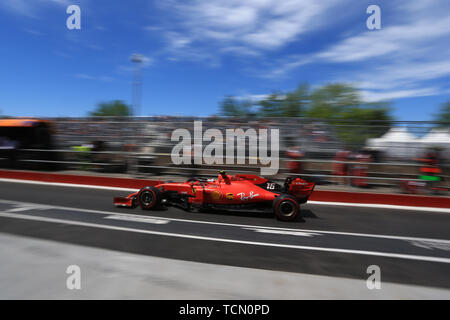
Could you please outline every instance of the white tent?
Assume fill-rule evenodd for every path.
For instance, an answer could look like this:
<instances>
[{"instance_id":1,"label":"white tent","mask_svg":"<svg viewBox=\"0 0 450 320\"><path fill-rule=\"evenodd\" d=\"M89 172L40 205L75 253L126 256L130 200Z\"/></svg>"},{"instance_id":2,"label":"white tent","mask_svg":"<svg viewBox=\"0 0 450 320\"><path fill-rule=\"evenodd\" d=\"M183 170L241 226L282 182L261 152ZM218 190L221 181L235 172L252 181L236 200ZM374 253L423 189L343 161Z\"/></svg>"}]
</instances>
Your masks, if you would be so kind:
<instances>
[{"instance_id":1,"label":"white tent","mask_svg":"<svg viewBox=\"0 0 450 320\"><path fill-rule=\"evenodd\" d=\"M410 133L406 127L395 127L392 128L380 138L376 138L368 139L366 146L371 149L375 150L379 150L385 152L386 156L390 157L401 158L408 158L415 157L418 152L421 146L417 144L418 140L416 136Z\"/></svg>"},{"instance_id":2,"label":"white tent","mask_svg":"<svg viewBox=\"0 0 450 320\"><path fill-rule=\"evenodd\" d=\"M429 148L436 147L441 148L440 156L445 159L450 159L450 129L446 128L437 128L430 130L431 131L419 140L422 147L422 152Z\"/></svg>"},{"instance_id":3,"label":"white tent","mask_svg":"<svg viewBox=\"0 0 450 320\"><path fill-rule=\"evenodd\" d=\"M433 146L450 147L450 130L446 128L437 128L433 129L427 134L419 140L419 142L428 146Z\"/></svg>"}]
</instances>

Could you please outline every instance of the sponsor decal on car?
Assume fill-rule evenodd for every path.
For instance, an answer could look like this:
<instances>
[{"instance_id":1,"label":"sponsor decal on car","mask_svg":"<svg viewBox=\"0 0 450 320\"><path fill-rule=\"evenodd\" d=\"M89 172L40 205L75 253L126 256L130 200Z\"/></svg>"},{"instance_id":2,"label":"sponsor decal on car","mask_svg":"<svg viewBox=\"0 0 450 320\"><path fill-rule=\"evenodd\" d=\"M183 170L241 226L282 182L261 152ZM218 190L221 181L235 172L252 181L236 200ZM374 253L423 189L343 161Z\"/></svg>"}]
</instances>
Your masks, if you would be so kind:
<instances>
[{"instance_id":1,"label":"sponsor decal on car","mask_svg":"<svg viewBox=\"0 0 450 320\"><path fill-rule=\"evenodd\" d=\"M229 200L233 200L234 198L234 194L232 193L227 193L226 195L226 199Z\"/></svg>"},{"instance_id":2,"label":"sponsor decal on car","mask_svg":"<svg viewBox=\"0 0 450 320\"><path fill-rule=\"evenodd\" d=\"M245 196L247 195L243 192L239 193L236 195L240 196L240 200L244 200L245 201L251 199L252 199L259 196L259 194L256 194L252 191L251 190L248 196Z\"/></svg>"}]
</instances>

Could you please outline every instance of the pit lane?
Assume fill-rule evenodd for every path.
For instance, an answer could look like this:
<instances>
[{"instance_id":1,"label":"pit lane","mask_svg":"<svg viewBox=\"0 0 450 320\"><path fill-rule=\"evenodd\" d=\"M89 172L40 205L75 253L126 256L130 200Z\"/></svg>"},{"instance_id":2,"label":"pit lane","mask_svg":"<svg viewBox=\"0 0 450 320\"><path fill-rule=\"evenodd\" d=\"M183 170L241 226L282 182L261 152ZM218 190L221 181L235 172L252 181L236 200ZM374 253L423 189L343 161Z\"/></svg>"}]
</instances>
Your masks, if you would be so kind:
<instances>
[{"instance_id":1,"label":"pit lane","mask_svg":"<svg viewBox=\"0 0 450 320\"><path fill-rule=\"evenodd\" d=\"M0 187L0 232L51 240L167 258L270 270L275 270L361 279L367 278L366 267L375 263L381 267L384 281L450 288L450 233L449 229L450 215L440 212L427 212L372 208L360 208L339 206L305 205L302 214L302 219L294 223L285 223L275 220L272 216L253 212L227 213L189 213L176 209L152 212L114 208L112 204L112 196L126 194L123 192L67 187L60 187L1 182Z\"/></svg>"}]
</instances>

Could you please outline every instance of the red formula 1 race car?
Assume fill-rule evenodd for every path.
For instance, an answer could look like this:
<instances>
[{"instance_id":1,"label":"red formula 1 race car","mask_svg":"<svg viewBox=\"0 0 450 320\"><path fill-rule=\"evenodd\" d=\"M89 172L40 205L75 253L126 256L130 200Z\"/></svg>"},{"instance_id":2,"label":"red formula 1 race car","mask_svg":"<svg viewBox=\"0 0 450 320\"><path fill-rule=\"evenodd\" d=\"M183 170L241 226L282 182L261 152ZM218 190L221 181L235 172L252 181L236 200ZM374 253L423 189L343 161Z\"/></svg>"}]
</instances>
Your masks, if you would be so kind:
<instances>
[{"instance_id":1,"label":"red formula 1 race car","mask_svg":"<svg viewBox=\"0 0 450 320\"><path fill-rule=\"evenodd\" d=\"M151 210L161 206L175 206L189 211L195 209L205 210L214 209L240 210L245 209L264 209L271 208L278 219L285 221L293 221L299 213L300 205L306 202L314 189L315 184L298 178L287 177L284 186L259 176L245 174L229 175L221 170L217 179L192 178L184 182L171 182L145 187L126 197L114 197L114 205L133 208L139 206L143 209Z\"/></svg>"}]
</instances>

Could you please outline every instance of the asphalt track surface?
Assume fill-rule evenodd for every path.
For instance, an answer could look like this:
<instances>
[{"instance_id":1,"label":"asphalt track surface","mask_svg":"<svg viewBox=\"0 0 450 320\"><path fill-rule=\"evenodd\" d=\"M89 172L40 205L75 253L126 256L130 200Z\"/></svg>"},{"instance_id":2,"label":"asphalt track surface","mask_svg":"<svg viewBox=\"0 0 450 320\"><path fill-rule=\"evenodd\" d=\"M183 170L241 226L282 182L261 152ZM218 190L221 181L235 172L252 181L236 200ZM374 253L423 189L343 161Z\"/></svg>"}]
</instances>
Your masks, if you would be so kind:
<instances>
[{"instance_id":1,"label":"asphalt track surface","mask_svg":"<svg viewBox=\"0 0 450 320\"><path fill-rule=\"evenodd\" d=\"M0 182L0 232L17 235L158 257L233 266L367 280L367 266L377 265L381 268L383 281L450 289L450 214L444 212L422 211L312 204L302 206L301 217L295 222L289 223L277 221L271 214L255 212L211 212L207 213L187 212L174 208L158 211L116 208L112 204L112 197L126 195L127 191L121 191L40 185L22 183Z\"/></svg>"}]
</instances>

